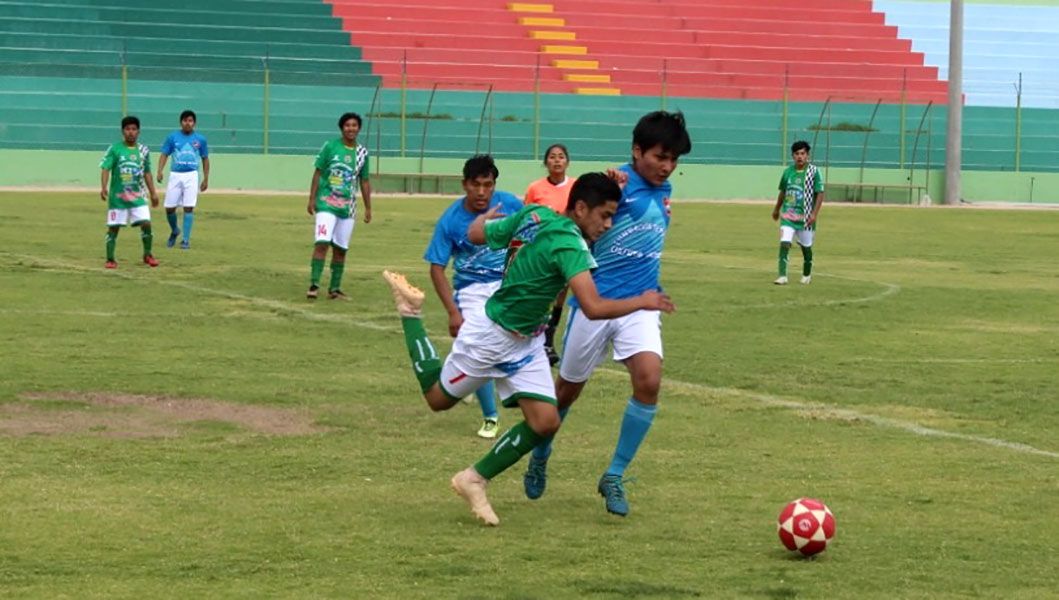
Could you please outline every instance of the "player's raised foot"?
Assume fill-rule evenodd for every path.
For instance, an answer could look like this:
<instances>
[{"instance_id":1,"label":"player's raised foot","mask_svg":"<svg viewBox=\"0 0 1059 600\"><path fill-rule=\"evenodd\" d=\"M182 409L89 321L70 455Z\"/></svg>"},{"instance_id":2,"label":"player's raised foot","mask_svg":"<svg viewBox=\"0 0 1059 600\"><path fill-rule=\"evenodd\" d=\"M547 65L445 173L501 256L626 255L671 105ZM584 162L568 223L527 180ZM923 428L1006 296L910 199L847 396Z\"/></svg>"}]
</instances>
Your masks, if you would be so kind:
<instances>
[{"instance_id":1,"label":"player's raised foot","mask_svg":"<svg viewBox=\"0 0 1059 600\"><path fill-rule=\"evenodd\" d=\"M185 250L191 249L190 248L190 244L189 240L182 240L180 244L180 249Z\"/></svg>"},{"instance_id":2,"label":"player's raised foot","mask_svg":"<svg viewBox=\"0 0 1059 600\"><path fill-rule=\"evenodd\" d=\"M477 432L477 436L488 439L492 439L496 437L498 433L498 423L497 419L484 418L481 428Z\"/></svg>"},{"instance_id":3,"label":"player's raised foot","mask_svg":"<svg viewBox=\"0 0 1059 600\"><path fill-rule=\"evenodd\" d=\"M166 244L167 248L172 248L175 244L177 239L180 234L180 229L175 229L177 230L173 230L167 240Z\"/></svg>"},{"instance_id":4,"label":"player's raised foot","mask_svg":"<svg viewBox=\"0 0 1059 600\"><path fill-rule=\"evenodd\" d=\"M800 281L801 284L810 284L812 279L812 275L803 275Z\"/></svg>"},{"instance_id":5,"label":"player's raised foot","mask_svg":"<svg viewBox=\"0 0 1059 600\"><path fill-rule=\"evenodd\" d=\"M381 273L391 289L399 315L410 317L415 317L420 315L425 296L423 291L410 284L404 275L389 270L385 270Z\"/></svg>"},{"instance_id":6,"label":"player's raised foot","mask_svg":"<svg viewBox=\"0 0 1059 600\"><path fill-rule=\"evenodd\" d=\"M621 476L604 474L600 480L597 488L599 493L605 500L605 507L608 512L623 517L627 515L629 511L629 507L625 495L624 487Z\"/></svg>"},{"instance_id":7,"label":"player's raised foot","mask_svg":"<svg viewBox=\"0 0 1059 600\"><path fill-rule=\"evenodd\" d=\"M786 285L788 284L788 280L787 276L781 276L772 282L776 285Z\"/></svg>"},{"instance_id":8,"label":"player's raised foot","mask_svg":"<svg viewBox=\"0 0 1059 600\"><path fill-rule=\"evenodd\" d=\"M334 300L345 300L347 301L351 299L340 290L336 289L337 290L329 290L328 295L329 299Z\"/></svg>"},{"instance_id":9,"label":"player's raised foot","mask_svg":"<svg viewBox=\"0 0 1059 600\"><path fill-rule=\"evenodd\" d=\"M143 263L153 268L159 266L159 261L152 256L148 254L143 257Z\"/></svg>"},{"instance_id":10,"label":"player's raised foot","mask_svg":"<svg viewBox=\"0 0 1059 600\"><path fill-rule=\"evenodd\" d=\"M109 260L105 262L105 268L108 269L116 269L118 268L118 264L117 262L112 260Z\"/></svg>"},{"instance_id":11,"label":"player's raised foot","mask_svg":"<svg viewBox=\"0 0 1059 600\"><path fill-rule=\"evenodd\" d=\"M541 459L531 456L529 460L527 470L524 476L524 489L526 497L532 500L540 498L544 493L546 488L547 474L547 459Z\"/></svg>"},{"instance_id":12,"label":"player's raised foot","mask_svg":"<svg viewBox=\"0 0 1059 600\"><path fill-rule=\"evenodd\" d=\"M550 346L546 346L544 347L546 354L550 366L555 366L559 362L560 358L554 348Z\"/></svg>"},{"instance_id":13,"label":"player's raised foot","mask_svg":"<svg viewBox=\"0 0 1059 600\"><path fill-rule=\"evenodd\" d=\"M468 502L474 515L488 526L499 526L499 519L493 510L487 498L485 491L488 481L475 471L472 466L455 475L451 480L451 486L454 491Z\"/></svg>"},{"instance_id":14,"label":"player's raised foot","mask_svg":"<svg viewBox=\"0 0 1059 600\"><path fill-rule=\"evenodd\" d=\"M311 285L306 294L306 298L313 300L317 298L319 294L319 288L315 285Z\"/></svg>"}]
</instances>

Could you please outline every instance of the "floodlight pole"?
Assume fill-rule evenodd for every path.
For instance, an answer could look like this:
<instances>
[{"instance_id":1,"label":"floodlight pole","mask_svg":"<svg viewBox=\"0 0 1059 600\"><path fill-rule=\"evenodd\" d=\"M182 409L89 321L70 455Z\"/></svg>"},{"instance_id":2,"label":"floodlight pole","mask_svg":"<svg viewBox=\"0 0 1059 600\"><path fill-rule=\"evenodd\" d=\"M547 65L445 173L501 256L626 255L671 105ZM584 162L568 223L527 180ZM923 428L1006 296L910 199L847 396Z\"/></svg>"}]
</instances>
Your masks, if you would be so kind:
<instances>
[{"instance_id":1,"label":"floodlight pole","mask_svg":"<svg viewBox=\"0 0 1059 600\"><path fill-rule=\"evenodd\" d=\"M959 204L961 197L962 133L962 124L963 34L963 0L951 0L950 7L949 69L948 96L948 119L946 149L945 184L945 204L952 205Z\"/></svg>"}]
</instances>

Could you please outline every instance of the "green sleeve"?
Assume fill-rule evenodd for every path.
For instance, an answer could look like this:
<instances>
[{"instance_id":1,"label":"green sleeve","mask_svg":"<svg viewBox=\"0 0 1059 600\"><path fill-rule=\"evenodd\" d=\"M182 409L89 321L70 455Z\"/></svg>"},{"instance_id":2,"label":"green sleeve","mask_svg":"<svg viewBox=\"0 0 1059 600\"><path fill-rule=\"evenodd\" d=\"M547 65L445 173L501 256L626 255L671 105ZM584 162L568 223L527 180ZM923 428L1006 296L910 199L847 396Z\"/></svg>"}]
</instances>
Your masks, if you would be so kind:
<instances>
[{"instance_id":1,"label":"green sleeve","mask_svg":"<svg viewBox=\"0 0 1059 600\"><path fill-rule=\"evenodd\" d=\"M814 189L816 193L823 193L825 190L824 182L821 174L819 169L817 169L814 174Z\"/></svg>"},{"instance_id":2,"label":"green sleeve","mask_svg":"<svg viewBox=\"0 0 1059 600\"><path fill-rule=\"evenodd\" d=\"M553 252L553 259L559 267L565 280L568 281L580 273L591 270L595 266L595 262L591 254L586 245L582 244L579 248L568 246L556 248Z\"/></svg>"},{"instance_id":3,"label":"green sleeve","mask_svg":"<svg viewBox=\"0 0 1059 600\"><path fill-rule=\"evenodd\" d=\"M370 180L370 170L369 166L370 162L370 156L366 155L364 159L363 165L358 177L362 181L366 181Z\"/></svg>"},{"instance_id":4,"label":"green sleeve","mask_svg":"<svg viewBox=\"0 0 1059 600\"><path fill-rule=\"evenodd\" d=\"M532 207L524 207L512 215L485 223L484 229L486 240L486 244L492 249L499 249L506 248L510 242L527 212Z\"/></svg>"},{"instance_id":5,"label":"green sleeve","mask_svg":"<svg viewBox=\"0 0 1059 600\"><path fill-rule=\"evenodd\" d=\"M317 170L324 172L328 167L330 160L330 142L326 142L322 147L320 151L316 157L314 165Z\"/></svg>"},{"instance_id":6,"label":"green sleeve","mask_svg":"<svg viewBox=\"0 0 1059 600\"><path fill-rule=\"evenodd\" d=\"M143 159L143 168L145 173L153 172L152 164L149 150L145 151Z\"/></svg>"},{"instance_id":7,"label":"green sleeve","mask_svg":"<svg viewBox=\"0 0 1059 600\"><path fill-rule=\"evenodd\" d=\"M109 146L100 163L100 169L105 170L111 170L115 163L115 158L113 148L113 146Z\"/></svg>"}]
</instances>

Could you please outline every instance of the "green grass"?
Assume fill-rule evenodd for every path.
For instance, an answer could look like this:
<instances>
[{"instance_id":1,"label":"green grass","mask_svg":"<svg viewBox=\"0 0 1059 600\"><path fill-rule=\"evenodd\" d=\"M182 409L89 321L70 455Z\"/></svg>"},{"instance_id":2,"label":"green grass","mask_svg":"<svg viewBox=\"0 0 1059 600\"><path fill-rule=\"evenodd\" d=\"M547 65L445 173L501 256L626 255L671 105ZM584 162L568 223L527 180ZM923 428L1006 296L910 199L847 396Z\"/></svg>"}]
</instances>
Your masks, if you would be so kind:
<instances>
[{"instance_id":1,"label":"green grass","mask_svg":"<svg viewBox=\"0 0 1059 600\"><path fill-rule=\"evenodd\" d=\"M666 375L659 418L629 472L632 514L624 520L605 514L594 484L610 457L627 393L627 379L610 363L593 379L559 435L546 497L532 503L521 495L522 464L494 480L490 496L504 523L497 529L481 528L447 487L448 478L489 447L474 436L480 415L473 405L431 415L419 397L380 268L405 269L420 286L428 283L420 256L444 201L377 198L373 224L357 224L346 277L352 302L305 301L311 229L302 198L203 196L191 252L165 249L163 212L156 210L158 270L138 265L139 236L126 229L118 240L119 271L103 271L103 206L92 194L4 194L0 196L0 592L4 598L290 597L379 598L1054 598L1055 540L1059 534L1059 411L1055 410L1059 341L1058 213L826 206L816 248L817 270L812 286L773 287L777 232L766 205L676 204L662 275L679 311L665 319ZM89 399L106 394L148 395L275 411L278 422L308 417L316 433L272 434L210 415L183 421L130 404L103 406ZM785 502L800 496L822 497L836 514L839 532L832 548L815 561L789 558L776 539L774 519ZM41 423L66 423L67 432L15 435L2 427L28 414ZM426 324L445 348L441 306L432 297ZM140 417L168 434L123 430Z\"/></svg>"}]
</instances>

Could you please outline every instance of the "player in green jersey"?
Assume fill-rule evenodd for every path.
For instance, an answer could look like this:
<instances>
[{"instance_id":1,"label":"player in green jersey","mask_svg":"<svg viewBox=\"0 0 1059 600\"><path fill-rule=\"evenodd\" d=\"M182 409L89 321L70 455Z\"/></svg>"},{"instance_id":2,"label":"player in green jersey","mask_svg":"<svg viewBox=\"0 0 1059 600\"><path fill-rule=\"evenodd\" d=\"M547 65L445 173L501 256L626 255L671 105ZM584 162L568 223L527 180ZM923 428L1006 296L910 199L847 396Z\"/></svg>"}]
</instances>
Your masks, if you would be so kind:
<instances>
[{"instance_id":1,"label":"player in green jersey","mask_svg":"<svg viewBox=\"0 0 1059 600\"><path fill-rule=\"evenodd\" d=\"M786 285L788 281L787 273L789 252L793 240L796 236L803 253L803 273L801 284L810 284L813 261L813 252L812 248L816 222L824 200L824 183L818 168L809 162L811 146L806 141L796 141L791 147L794 164L787 167L781 177L778 196L772 215L773 220L780 220L781 228L778 273L778 277L773 283L777 285Z\"/></svg>"},{"instance_id":2,"label":"player in green jersey","mask_svg":"<svg viewBox=\"0 0 1059 600\"><path fill-rule=\"evenodd\" d=\"M138 143L140 120L134 116L125 116L121 122L123 141L110 145L100 163L101 175L100 199L108 204L105 268L117 269L115 255L116 239L121 228L127 224L140 227L143 247L143 263L155 268L159 264L151 252L153 238L150 219L150 208L146 205L145 190L149 195L152 207L157 207L159 201L151 175L151 163L148 147Z\"/></svg>"},{"instance_id":3,"label":"player in green jersey","mask_svg":"<svg viewBox=\"0 0 1059 600\"><path fill-rule=\"evenodd\" d=\"M600 298L590 272L596 265L588 245L610 228L622 194L619 185L600 172L582 175L573 186L565 215L539 205L530 205L500 220L496 207L477 217L468 228L469 241L498 249L507 247L507 265L501 286L487 301L485 310L467 314L449 353L443 364L428 338L420 316L424 295L400 274L384 271L399 312L412 365L427 404L434 411L446 410L489 380L495 380L504 407L520 407L525 419L504 433L480 461L452 477L451 487L470 504L473 514L490 526L500 523L485 493L487 483L560 428L555 390L544 344L544 334L557 295L568 285L588 319L616 318L639 310L671 311L675 308L667 296L654 290L621 301Z\"/></svg>"},{"instance_id":4,"label":"player in green jersey","mask_svg":"<svg viewBox=\"0 0 1059 600\"><path fill-rule=\"evenodd\" d=\"M345 260L356 218L356 190L359 185L364 206L364 224L372 222L370 174L367 149L356 141L363 122L358 114L350 112L342 115L338 123L342 136L324 144L316 158L307 208L308 213L315 216L315 243L311 263L311 283L306 296L310 299L317 298L328 247L332 247L331 276L329 287L329 299L349 299L340 289Z\"/></svg>"}]
</instances>

